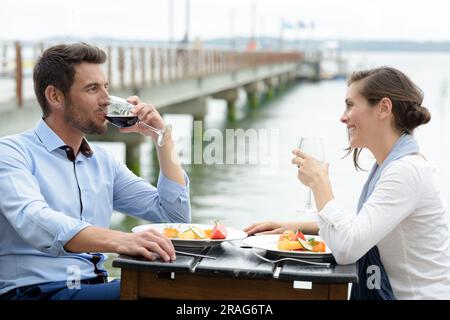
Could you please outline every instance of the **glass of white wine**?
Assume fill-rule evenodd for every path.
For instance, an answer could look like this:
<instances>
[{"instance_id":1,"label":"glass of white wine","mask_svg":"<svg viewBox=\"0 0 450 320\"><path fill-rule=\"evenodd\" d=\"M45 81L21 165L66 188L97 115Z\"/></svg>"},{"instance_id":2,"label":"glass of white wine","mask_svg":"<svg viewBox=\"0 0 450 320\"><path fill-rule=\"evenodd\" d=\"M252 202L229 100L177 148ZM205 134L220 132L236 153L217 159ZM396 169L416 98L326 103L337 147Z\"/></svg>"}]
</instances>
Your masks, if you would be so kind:
<instances>
[{"instance_id":1,"label":"glass of white wine","mask_svg":"<svg viewBox=\"0 0 450 320\"><path fill-rule=\"evenodd\" d=\"M325 161L325 148L323 139L320 137L302 137L299 141L298 145L298 149L299 149L306 154L314 158L319 161ZM312 207L312 193L310 188L308 188L307 199L306 203L304 208L297 210L298 212L307 213L313 213L318 211Z\"/></svg>"}]
</instances>

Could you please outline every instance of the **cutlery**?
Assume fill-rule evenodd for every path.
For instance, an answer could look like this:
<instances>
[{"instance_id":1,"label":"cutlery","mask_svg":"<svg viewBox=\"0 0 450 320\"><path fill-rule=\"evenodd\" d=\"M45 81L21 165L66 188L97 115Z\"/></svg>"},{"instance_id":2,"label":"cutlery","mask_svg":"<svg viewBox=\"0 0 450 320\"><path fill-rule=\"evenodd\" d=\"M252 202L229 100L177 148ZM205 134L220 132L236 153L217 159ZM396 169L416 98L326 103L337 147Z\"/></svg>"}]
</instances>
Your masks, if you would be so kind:
<instances>
[{"instance_id":1,"label":"cutlery","mask_svg":"<svg viewBox=\"0 0 450 320\"><path fill-rule=\"evenodd\" d=\"M290 261L299 262L307 264L322 266L326 267L330 267L332 263L317 262L306 260L295 258L288 258L290 257L277 259L275 260L266 258L256 252L252 250L251 252L256 256L261 259L267 262L275 264L276 263L283 261Z\"/></svg>"},{"instance_id":2,"label":"cutlery","mask_svg":"<svg viewBox=\"0 0 450 320\"><path fill-rule=\"evenodd\" d=\"M185 255L189 256L198 257L209 259L214 259L215 261L216 257L205 255L193 253L187 252L176 250L175 251L176 253L181 255Z\"/></svg>"}]
</instances>

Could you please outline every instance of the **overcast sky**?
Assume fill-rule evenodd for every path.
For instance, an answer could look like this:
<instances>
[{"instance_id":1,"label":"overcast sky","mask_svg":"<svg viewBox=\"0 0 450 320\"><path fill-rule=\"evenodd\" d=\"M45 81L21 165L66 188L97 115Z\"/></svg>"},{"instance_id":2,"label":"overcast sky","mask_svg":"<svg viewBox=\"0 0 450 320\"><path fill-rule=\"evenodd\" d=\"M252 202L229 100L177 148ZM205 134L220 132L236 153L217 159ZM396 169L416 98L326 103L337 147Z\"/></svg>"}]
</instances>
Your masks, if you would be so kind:
<instances>
[{"instance_id":1,"label":"overcast sky","mask_svg":"<svg viewBox=\"0 0 450 320\"><path fill-rule=\"evenodd\" d=\"M243 36L279 36L281 19L292 24L302 21L308 25L313 21L315 28L293 30L285 29L282 35L286 38L316 38L414 40L424 41L435 40L450 40L450 1L442 0L275 0L190 0L190 38L208 39L218 37ZM172 33L175 40L181 39L185 32L186 0L0 0L0 40L37 40L53 36L70 36L78 38L86 38L100 36L120 38L165 40L169 39ZM171 28L169 8L173 3L173 27Z\"/></svg>"}]
</instances>

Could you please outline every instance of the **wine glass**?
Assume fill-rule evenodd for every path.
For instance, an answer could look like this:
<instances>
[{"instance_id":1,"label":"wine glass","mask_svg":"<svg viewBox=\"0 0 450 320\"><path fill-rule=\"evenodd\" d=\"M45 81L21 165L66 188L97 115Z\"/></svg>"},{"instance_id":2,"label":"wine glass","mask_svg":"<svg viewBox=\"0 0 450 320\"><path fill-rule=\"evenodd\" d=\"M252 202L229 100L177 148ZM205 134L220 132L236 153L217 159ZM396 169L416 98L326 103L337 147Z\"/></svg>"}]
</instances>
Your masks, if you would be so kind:
<instances>
[{"instance_id":1,"label":"wine glass","mask_svg":"<svg viewBox=\"0 0 450 320\"><path fill-rule=\"evenodd\" d=\"M137 116L130 112L134 106L122 98L114 96L109 96L108 114L105 117L110 123L119 128L129 127L135 125L136 123L140 123L157 134L158 136L157 142L158 146L163 146L165 141L165 137L171 132L172 128L171 124L166 125L163 129L158 129L143 122L139 120Z\"/></svg>"},{"instance_id":2,"label":"wine glass","mask_svg":"<svg viewBox=\"0 0 450 320\"><path fill-rule=\"evenodd\" d=\"M323 139L320 137L302 137L298 144L298 149L319 161L325 161L325 149ZM296 211L300 212L307 213L312 213L317 212L312 206L311 188L308 187L308 191L306 204L304 208Z\"/></svg>"}]
</instances>

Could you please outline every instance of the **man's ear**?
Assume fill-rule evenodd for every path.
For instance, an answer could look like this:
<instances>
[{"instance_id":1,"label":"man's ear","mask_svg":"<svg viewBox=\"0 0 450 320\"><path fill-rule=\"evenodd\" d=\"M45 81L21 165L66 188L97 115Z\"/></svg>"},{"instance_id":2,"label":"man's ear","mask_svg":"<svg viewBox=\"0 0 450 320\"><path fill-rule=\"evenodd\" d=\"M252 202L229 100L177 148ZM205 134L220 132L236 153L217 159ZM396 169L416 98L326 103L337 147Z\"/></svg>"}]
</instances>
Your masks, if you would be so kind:
<instances>
[{"instance_id":1,"label":"man's ear","mask_svg":"<svg viewBox=\"0 0 450 320\"><path fill-rule=\"evenodd\" d=\"M45 94L47 101L49 105L52 109L60 109L63 107L64 101L64 96L62 92L54 86L52 85L48 85L45 91Z\"/></svg>"},{"instance_id":2,"label":"man's ear","mask_svg":"<svg viewBox=\"0 0 450 320\"><path fill-rule=\"evenodd\" d=\"M385 97L383 98L382 98L378 104L379 115L380 119L385 119L385 118L390 116L392 112L392 102L389 98Z\"/></svg>"}]
</instances>

